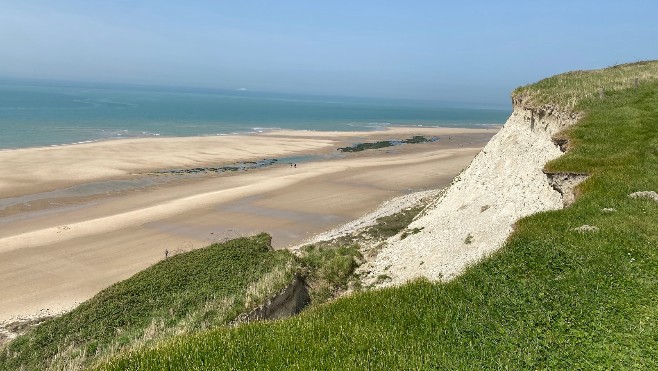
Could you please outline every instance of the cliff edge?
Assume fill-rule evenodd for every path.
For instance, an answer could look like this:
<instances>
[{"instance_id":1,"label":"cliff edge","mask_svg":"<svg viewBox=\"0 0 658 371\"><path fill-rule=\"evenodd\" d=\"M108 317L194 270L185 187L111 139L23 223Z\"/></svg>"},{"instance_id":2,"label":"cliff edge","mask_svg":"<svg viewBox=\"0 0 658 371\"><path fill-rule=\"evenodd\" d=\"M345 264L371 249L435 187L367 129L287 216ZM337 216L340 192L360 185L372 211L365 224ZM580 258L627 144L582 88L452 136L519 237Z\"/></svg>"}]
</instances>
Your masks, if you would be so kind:
<instances>
[{"instance_id":1,"label":"cliff edge","mask_svg":"<svg viewBox=\"0 0 658 371\"><path fill-rule=\"evenodd\" d=\"M560 209L574 201L574 187L587 178L587 174L551 173L545 171L546 164L562 155L568 148L566 140L558 134L576 123L580 117L576 107L577 103L587 99L604 99L605 92L636 87L641 81L654 80L658 77L658 62L652 61L619 65L600 70L571 72L559 75L516 89L512 96L513 112L502 128L435 202L428 207L406 230L414 232L391 237L376 257L359 268L365 284L384 286L400 284L418 277L424 277L433 280L449 280L460 273L467 267L500 248L512 232L517 220L537 212Z\"/></svg>"},{"instance_id":2,"label":"cliff edge","mask_svg":"<svg viewBox=\"0 0 658 371\"><path fill-rule=\"evenodd\" d=\"M525 107L522 101L515 99L513 112L503 127L455 180L441 197L425 211L424 215L409 225L409 229L420 231L403 239L397 237L388 241L388 247L382 250L375 259L361 268L373 280L384 275L391 277L385 284L398 284L420 276L433 280L450 279L461 272L464 268L501 247L513 229L514 223L520 218L542 211L563 208L563 194L552 185L548 175L542 171L546 163L558 157L563 153L558 142L553 139L557 133L574 124L578 118L577 114L545 107L540 109Z\"/></svg>"}]
</instances>

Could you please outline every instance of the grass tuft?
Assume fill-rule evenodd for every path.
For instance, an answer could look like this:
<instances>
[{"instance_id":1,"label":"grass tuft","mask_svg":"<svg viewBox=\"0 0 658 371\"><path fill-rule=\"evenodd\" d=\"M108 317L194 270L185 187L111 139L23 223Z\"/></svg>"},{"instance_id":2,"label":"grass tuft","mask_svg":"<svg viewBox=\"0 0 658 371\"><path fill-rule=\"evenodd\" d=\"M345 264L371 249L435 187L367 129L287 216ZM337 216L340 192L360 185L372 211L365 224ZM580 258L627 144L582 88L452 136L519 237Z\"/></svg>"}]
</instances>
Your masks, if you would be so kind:
<instances>
[{"instance_id":1,"label":"grass tuft","mask_svg":"<svg viewBox=\"0 0 658 371\"><path fill-rule=\"evenodd\" d=\"M350 284L357 285L357 280L353 275L354 271L358 266L362 258L358 246L318 247L312 245L304 247L301 251L301 261L310 290L311 301L317 303L322 303L337 296L349 288Z\"/></svg>"}]
</instances>

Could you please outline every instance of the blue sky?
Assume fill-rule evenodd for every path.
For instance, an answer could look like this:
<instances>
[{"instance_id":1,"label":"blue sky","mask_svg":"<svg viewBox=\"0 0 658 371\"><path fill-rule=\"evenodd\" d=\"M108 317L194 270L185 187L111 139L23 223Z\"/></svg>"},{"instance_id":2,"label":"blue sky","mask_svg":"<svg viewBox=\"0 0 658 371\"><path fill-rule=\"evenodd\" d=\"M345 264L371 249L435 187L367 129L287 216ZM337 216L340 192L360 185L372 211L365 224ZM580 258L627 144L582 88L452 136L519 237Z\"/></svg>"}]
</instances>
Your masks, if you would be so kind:
<instances>
[{"instance_id":1,"label":"blue sky","mask_svg":"<svg viewBox=\"0 0 658 371\"><path fill-rule=\"evenodd\" d=\"M59 0L55 1L5 0L0 3L0 77L187 86L319 94L505 104L513 88L563 71L606 67L618 63L658 58L658 2L654 1L397 1L343 0L325 1L165 1L95 1Z\"/></svg>"}]
</instances>

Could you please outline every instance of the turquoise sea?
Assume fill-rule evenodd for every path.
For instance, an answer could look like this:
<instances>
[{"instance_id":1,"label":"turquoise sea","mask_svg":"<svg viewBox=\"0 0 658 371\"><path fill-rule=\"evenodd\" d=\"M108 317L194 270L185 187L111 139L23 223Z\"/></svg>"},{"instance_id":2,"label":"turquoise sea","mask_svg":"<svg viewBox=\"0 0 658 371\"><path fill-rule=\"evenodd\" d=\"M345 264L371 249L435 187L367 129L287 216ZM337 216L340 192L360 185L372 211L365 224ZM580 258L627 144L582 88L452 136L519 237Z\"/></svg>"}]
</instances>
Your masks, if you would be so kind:
<instances>
[{"instance_id":1,"label":"turquoise sea","mask_svg":"<svg viewBox=\"0 0 658 371\"><path fill-rule=\"evenodd\" d=\"M0 81L0 149L7 149L68 144L111 139L136 137L216 135L255 132L280 128L286 129L355 131L380 129L392 125L407 125L469 127L504 123L511 111L511 107L485 107L472 105L394 100L312 96L253 92L242 90L223 90L180 88L146 87L92 84L12 81Z\"/></svg>"}]
</instances>

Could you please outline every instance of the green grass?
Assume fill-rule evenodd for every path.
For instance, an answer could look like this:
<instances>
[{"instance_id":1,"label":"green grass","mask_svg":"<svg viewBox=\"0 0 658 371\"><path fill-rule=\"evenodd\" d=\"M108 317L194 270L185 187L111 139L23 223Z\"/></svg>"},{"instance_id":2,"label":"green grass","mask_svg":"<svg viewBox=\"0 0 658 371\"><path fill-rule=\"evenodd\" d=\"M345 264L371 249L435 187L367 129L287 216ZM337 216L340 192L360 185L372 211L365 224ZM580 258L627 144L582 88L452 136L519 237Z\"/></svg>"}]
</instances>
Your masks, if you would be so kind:
<instances>
[{"instance_id":1,"label":"green grass","mask_svg":"<svg viewBox=\"0 0 658 371\"><path fill-rule=\"evenodd\" d=\"M658 82L645 80L637 90L609 90L604 100L589 99L584 94L578 104L564 103L585 114L579 125L568 133L573 144L571 152L547 166L554 171L579 171L593 175L581 187L581 195L570 208L537 214L519 221L516 231L502 249L449 283L414 282L401 287L361 293L318 306L296 317L276 322L250 324L231 329L218 329L190 336L178 337L155 348L126 353L99 368L104 370L145 369L530 369L658 369L658 202L628 198L629 193L641 190L658 190ZM584 224L600 227L599 232L583 234L572 230ZM601 208L615 208L616 212L603 212Z\"/></svg>"},{"instance_id":2,"label":"green grass","mask_svg":"<svg viewBox=\"0 0 658 371\"><path fill-rule=\"evenodd\" d=\"M362 258L357 245L348 246L326 247L310 245L306 246L302 249L301 263L304 275L309 286L311 299L312 303L322 303L335 297L349 288L350 284L359 286L353 274Z\"/></svg>"},{"instance_id":3,"label":"green grass","mask_svg":"<svg viewBox=\"0 0 658 371\"><path fill-rule=\"evenodd\" d=\"M269 235L262 234L254 237L238 239L171 257L135 275L104 290L69 313L41 324L29 333L14 340L4 349L0 349L0 369L14 370L23 367L27 369L63 368L84 366L100 357L104 357L131 347L147 344L182 333L188 333L224 324L233 319L239 314L261 303L263 299L292 281L292 277L297 266L294 258L288 251L271 251Z\"/></svg>"},{"instance_id":4,"label":"green grass","mask_svg":"<svg viewBox=\"0 0 658 371\"><path fill-rule=\"evenodd\" d=\"M418 214L425 208L425 203L417 206L406 209L391 215L378 218L375 225L366 229L364 233L378 240L383 240L393 236L406 229ZM414 234L419 232L420 230L417 229L408 231L407 234Z\"/></svg>"},{"instance_id":5,"label":"green grass","mask_svg":"<svg viewBox=\"0 0 658 371\"><path fill-rule=\"evenodd\" d=\"M416 234L422 230L417 228L406 230L408 226L425 208L430 200L424 200L413 206L393 214L384 216L377 218L374 224L361 230L355 235L349 234L329 241L316 244L321 247L332 248L338 248L348 246L354 246L359 245L362 249L364 244L371 244L374 242L380 243L388 238L396 235L405 229L402 238L412 234Z\"/></svg>"}]
</instances>

